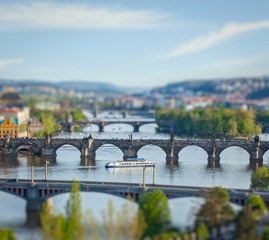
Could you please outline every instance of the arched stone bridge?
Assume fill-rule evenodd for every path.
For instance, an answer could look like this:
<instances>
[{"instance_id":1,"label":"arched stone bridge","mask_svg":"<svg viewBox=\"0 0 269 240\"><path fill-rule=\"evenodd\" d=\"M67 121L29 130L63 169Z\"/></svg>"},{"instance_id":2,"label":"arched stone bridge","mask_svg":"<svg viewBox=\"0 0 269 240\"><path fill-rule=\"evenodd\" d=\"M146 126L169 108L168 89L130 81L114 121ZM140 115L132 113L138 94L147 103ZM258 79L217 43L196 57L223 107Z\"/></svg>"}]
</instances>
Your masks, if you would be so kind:
<instances>
[{"instance_id":1,"label":"arched stone bridge","mask_svg":"<svg viewBox=\"0 0 269 240\"><path fill-rule=\"evenodd\" d=\"M16 156L18 151L24 149L39 155L42 157L56 157L56 153L57 149L66 144L76 147L81 152L81 158L86 158L94 160L96 155L96 151L102 146L106 144L110 144L116 146L122 151L124 159L131 158L137 158L138 151L143 147L149 145L154 145L159 147L166 153L166 160L171 161L177 161L179 152L184 148L188 146L193 146L202 147L208 155L208 164L214 166L219 166L220 156L221 152L229 147L236 146L245 149L249 154L250 165L256 166L262 166L264 153L269 150L269 142L262 141L258 142L252 141L216 141L206 140L202 141L194 140L176 140L173 138L165 140L149 139L94 139L91 137L81 139L61 138L49 138L45 139L37 138L0 139L1 156Z\"/></svg>"},{"instance_id":2,"label":"arched stone bridge","mask_svg":"<svg viewBox=\"0 0 269 240\"><path fill-rule=\"evenodd\" d=\"M133 132L139 132L139 128L144 125L149 124L154 124L161 123L162 125L166 125L170 127L171 132L175 129L174 125L172 121L154 121L156 120L150 121L146 120L140 121L126 121L122 120L118 121L98 120L91 120L93 121L88 120L87 121L83 121L70 123L66 122L60 122L60 123L63 127L69 131L71 131L77 126L84 126L82 127L88 126L92 124L97 125L99 129L99 132L104 132L104 130L105 126L113 124L125 124L129 125L133 127Z\"/></svg>"},{"instance_id":3,"label":"arched stone bridge","mask_svg":"<svg viewBox=\"0 0 269 240\"><path fill-rule=\"evenodd\" d=\"M0 179L0 191L9 193L26 200L27 202L26 208L27 216L27 224L30 226L36 225L39 221L40 211L41 211L43 202L51 200L51 198L59 194L70 192L72 184L70 181L52 181L54 180L46 181L38 180L34 182L30 180L17 180L17 182L9 182L8 179ZM144 187L142 184L134 183L100 182L80 182L80 190L87 192L97 192L110 194L126 198L126 196L132 197L134 200L138 200L138 196L146 192L161 189L168 198L203 196L204 192L209 188L166 185L148 184ZM237 204L244 205L250 194L256 194L249 190L241 190L227 189L230 196L230 201ZM268 205L269 200L269 192L262 192L257 194L259 194Z\"/></svg>"}]
</instances>

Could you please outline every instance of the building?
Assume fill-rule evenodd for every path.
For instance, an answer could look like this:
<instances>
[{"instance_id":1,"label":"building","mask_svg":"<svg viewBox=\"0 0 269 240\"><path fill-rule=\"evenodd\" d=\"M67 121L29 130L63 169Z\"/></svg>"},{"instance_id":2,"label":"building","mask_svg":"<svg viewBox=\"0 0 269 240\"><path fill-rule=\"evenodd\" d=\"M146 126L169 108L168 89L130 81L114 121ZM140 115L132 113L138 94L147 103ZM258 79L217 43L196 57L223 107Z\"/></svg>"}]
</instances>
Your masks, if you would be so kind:
<instances>
[{"instance_id":1,"label":"building","mask_svg":"<svg viewBox=\"0 0 269 240\"><path fill-rule=\"evenodd\" d=\"M36 133L42 131L42 132L44 131L44 127L43 122L41 119L39 119L33 118L35 119L31 119L28 123L27 130L27 136L29 137L33 137L34 133Z\"/></svg>"},{"instance_id":2,"label":"building","mask_svg":"<svg viewBox=\"0 0 269 240\"><path fill-rule=\"evenodd\" d=\"M141 98L131 97L123 97L122 99L123 107L127 109L137 109L142 108L145 104L145 100Z\"/></svg>"},{"instance_id":3,"label":"building","mask_svg":"<svg viewBox=\"0 0 269 240\"><path fill-rule=\"evenodd\" d=\"M185 110L189 111L200 108L205 108L213 105L214 101L214 98L208 97L193 97L191 98L187 98L186 100L187 103L185 107Z\"/></svg>"},{"instance_id":4,"label":"building","mask_svg":"<svg viewBox=\"0 0 269 240\"><path fill-rule=\"evenodd\" d=\"M60 111L61 107L62 106L58 103L48 102L42 102L38 103L35 107L37 109L43 110L56 111Z\"/></svg>"},{"instance_id":5,"label":"building","mask_svg":"<svg viewBox=\"0 0 269 240\"><path fill-rule=\"evenodd\" d=\"M15 90L13 89L7 89L9 90L5 90L0 97L0 104L3 105L10 107L11 106L17 106L21 104L21 100L19 96Z\"/></svg>"},{"instance_id":6,"label":"building","mask_svg":"<svg viewBox=\"0 0 269 240\"><path fill-rule=\"evenodd\" d=\"M3 92L0 97L0 114L4 116L4 118L9 118L14 123L18 125L25 123L25 125L28 121L30 116L30 108L21 103L21 100L19 96L16 92L16 91L12 89L8 89Z\"/></svg>"},{"instance_id":7,"label":"building","mask_svg":"<svg viewBox=\"0 0 269 240\"><path fill-rule=\"evenodd\" d=\"M6 118L4 122L1 124L0 125L0 138L2 138L8 135L12 138L17 138L18 136L19 130L19 126L15 124L10 120L12 119Z\"/></svg>"},{"instance_id":8,"label":"building","mask_svg":"<svg viewBox=\"0 0 269 240\"><path fill-rule=\"evenodd\" d=\"M29 118L29 112L30 112L28 107L26 107L22 109L18 108L8 108L0 109L0 114L6 118L8 118L12 120L12 122L18 125L20 125L24 123L27 123L27 121Z\"/></svg>"}]
</instances>

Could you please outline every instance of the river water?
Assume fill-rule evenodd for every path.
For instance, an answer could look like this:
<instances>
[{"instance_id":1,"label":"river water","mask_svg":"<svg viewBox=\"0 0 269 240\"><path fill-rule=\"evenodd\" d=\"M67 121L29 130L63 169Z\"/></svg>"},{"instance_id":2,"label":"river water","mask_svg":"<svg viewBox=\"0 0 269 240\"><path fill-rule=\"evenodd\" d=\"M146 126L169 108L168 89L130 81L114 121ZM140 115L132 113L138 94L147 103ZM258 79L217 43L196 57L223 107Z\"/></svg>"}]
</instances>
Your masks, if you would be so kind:
<instances>
[{"instance_id":1,"label":"river water","mask_svg":"<svg viewBox=\"0 0 269 240\"><path fill-rule=\"evenodd\" d=\"M138 157L142 157L156 162L155 182L158 184L165 184L191 186L201 186L205 187L220 186L227 188L249 189L250 183L250 178L252 171L249 167L249 155L245 150L238 147L230 147L222 152L220 161L221 167L215 169L207 168L207 154L203 149L193 146L184 148L179 154L178 164L171 165L166 163L164 151L159 147L148 145L139 150ZM109 161L122 160L123 154L118 148L112 145L105 145L98 149L95 162L89 162L86 166L81 164L80 153L76 148L69 145L63 145L57 152L56 163L48 165L48 179L53 180L61 180L106 181L123 182L142 183L143 177L143 172L142 168L119 169L105 169L105 163ZM0 178L8 178L31 179L31 163L34 162L34 171L35 179L45 179L45 168L38 157L26 155L20 153L15 161L11 161L4 159L0 159ZM1 203L0 208L0 227L12 227L17 228L19 233L26 228L21 228L25 221L25 201L6 193L0 192L0 199ZM128 138L133 127L123 124L106 125L104 133L98 133L98 128L94 125L84 128L82 132L64 133L59 137L81 138L90 134L95 138ZM173 209L172 217L173 221L177 226L184 227L191 225L194 216L189 211L194 205L197 206L197 202L191 198L175 199L169 201ZM100 217L100 212L106 205L108 199L113 199L118 209L125 200L111 195L96 193L83 193L83 209L91 208L96 215ZM132 133L133 139L143 139L147 138L170 139L169 134L155 134L156 124L149 124L141 127L139 133ZM53 204L58 208L63 210L68 194L63 194L53 198ZM152 183L152 168L146 168L146 183ZM269 150L264 156L264 163L266 166L269 162ZM267 139L269 136L262 134L261 139ZM23 234L17 234L21 239L25 239Z\"/></svg>"}]
</instances>

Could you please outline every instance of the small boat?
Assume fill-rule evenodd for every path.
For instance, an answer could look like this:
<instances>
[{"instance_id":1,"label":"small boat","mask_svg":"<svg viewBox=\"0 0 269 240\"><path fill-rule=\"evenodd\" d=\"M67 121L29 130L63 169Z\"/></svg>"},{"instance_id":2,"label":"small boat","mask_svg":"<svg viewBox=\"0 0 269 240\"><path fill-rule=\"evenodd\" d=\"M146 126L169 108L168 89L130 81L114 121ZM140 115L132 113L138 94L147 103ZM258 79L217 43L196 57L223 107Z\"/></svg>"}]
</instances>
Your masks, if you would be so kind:
<instances>
[{"instance_id":1,"label":"small boat","mask_svg":"<svg viewBox=\"0 0 269 240\"><path fill-rule=\"evenodd\" d=\"M26 151L21 151L21 153L30 155L34 155L34 153Z\"/></svg>"},{"instance_id":2,"label":"small boat","mask_svg":"<svg viewBox=\"0 0 269 240\"><path fill-rule=\"evenodd\" d=\"M144 160L143 158L138 158L134 159L127 159L123 161L119 161L111 162L106 163L105 166L107 168L126 167L155 167L155 162L153 161Z\"/></svg>"}]
</instances>

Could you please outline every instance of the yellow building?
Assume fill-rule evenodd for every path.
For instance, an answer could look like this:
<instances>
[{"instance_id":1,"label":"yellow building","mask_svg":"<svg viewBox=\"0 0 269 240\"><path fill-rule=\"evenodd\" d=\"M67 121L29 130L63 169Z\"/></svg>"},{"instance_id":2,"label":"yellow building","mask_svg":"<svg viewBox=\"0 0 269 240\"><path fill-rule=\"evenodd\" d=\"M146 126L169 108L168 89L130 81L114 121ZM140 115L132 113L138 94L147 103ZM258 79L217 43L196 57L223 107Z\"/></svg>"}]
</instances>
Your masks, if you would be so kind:
<instances>
[{"instance_id":1,"label":"yellow building","mask_svg":"<svg viewBox=\"0 0 269 240\"><path fill-rule=\"evenodd\" d=\"M8 118L6 118L4 122L0 125L0 138L2 138L8 135L12 138L16 138L18 137L19 127L19 126L15 124Z\"/></svg>"}]
</instances>

